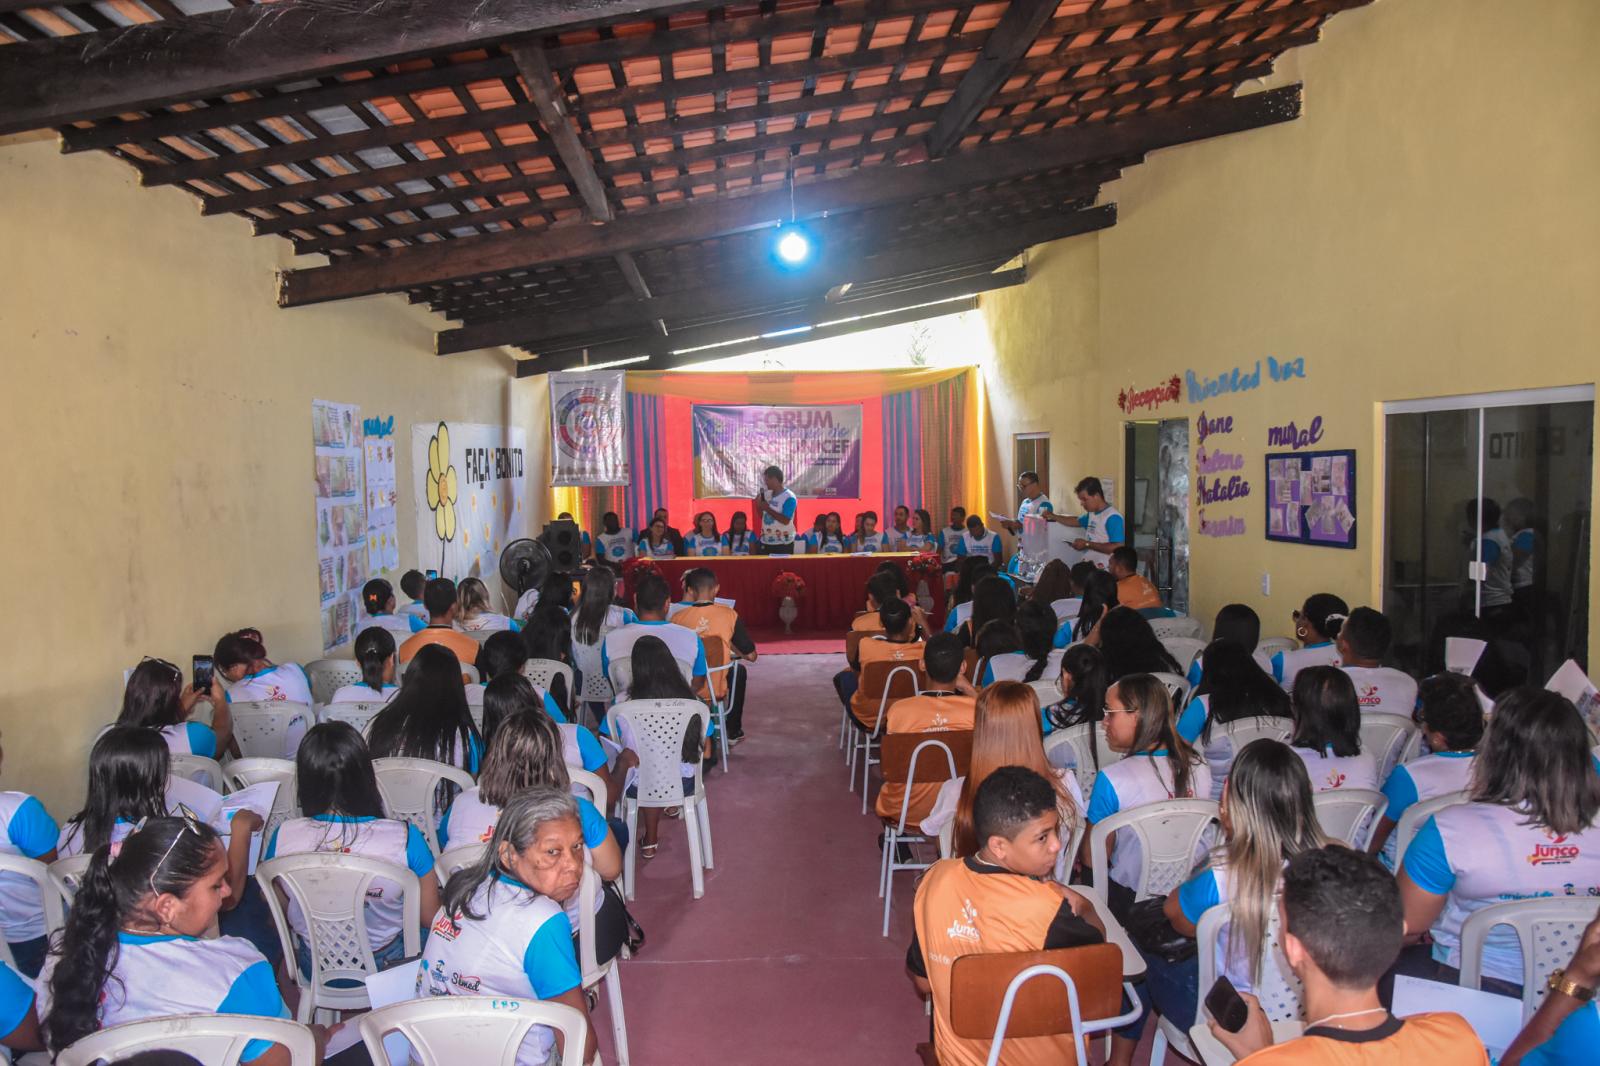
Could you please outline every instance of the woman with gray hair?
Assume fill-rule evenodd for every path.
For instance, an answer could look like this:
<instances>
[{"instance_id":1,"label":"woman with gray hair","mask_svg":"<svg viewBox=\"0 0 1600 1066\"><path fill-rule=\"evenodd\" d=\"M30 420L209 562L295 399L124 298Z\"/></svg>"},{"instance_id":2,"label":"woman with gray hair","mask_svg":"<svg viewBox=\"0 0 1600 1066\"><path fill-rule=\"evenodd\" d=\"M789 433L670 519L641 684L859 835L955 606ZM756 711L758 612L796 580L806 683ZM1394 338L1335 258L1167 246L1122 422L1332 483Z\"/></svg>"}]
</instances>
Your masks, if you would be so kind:
<instances>
[{"instance_id":1,"label":"woman with gray hair","mask_svg":"<svg viewBox=\"0 0 1600 1066\"><path fill-rule=\"evenodd\" d=\"M584 863L584 841L578 806L570 792L552 788L534 788L516 794L502 807L483 859L453 875L445 888L443 905L432 925L419 970L417 994L439 996L482 995L540 999L566 1004L588 1016L571 925L560 904L578 891ZM556 1036L547 1026L533 1026L517 1053L517 1066L541 1066L552 1059ZM595 1054L592 1028L582 1057L587 1063Z\"/></svg>"}]
</instances>

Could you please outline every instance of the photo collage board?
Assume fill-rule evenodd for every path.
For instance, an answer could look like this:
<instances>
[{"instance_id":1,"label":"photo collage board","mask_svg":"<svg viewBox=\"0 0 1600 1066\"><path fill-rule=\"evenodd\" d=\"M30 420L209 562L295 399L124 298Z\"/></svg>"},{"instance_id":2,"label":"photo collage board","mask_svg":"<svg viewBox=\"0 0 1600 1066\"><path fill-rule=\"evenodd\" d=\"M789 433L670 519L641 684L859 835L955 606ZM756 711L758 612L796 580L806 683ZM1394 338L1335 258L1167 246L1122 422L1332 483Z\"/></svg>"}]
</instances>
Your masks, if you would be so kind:
<instances>
[{"instance_id":1,"label":"photo collage board","mask_svg":"<svg viewBox=\"0 0 1600 1066\"><path fill-rule=\"evenodd\" d=\"M1353 449L1296 453L1267 453L1266 458L1268 492L1266 499L1266 539L1319 546L1354 549L1357 545L1356 453Z\"/></svg>"}]
</instances>

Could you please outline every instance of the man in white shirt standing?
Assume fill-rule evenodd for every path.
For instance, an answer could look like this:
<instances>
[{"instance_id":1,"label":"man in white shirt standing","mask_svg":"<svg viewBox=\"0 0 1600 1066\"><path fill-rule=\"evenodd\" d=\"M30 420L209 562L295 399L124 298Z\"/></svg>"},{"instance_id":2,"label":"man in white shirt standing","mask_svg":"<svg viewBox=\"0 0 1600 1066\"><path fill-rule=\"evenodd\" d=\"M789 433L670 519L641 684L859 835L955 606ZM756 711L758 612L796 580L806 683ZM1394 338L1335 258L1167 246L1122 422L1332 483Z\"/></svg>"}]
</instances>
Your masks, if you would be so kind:
<instances>
[{"instance_id":1,"label":"man in white shirt standing","mask_svg":"<svg viewBox=\"0 0 1600 1066\"><path fill-rule=\"evenodd\" d=\"M1048 512L1043 515L1048 520L1083 529L1087 533L1072 542L1074 548L1087 553L1085 558L1101 570L1107 569L1111 553L1126 543L1126 534L1124 518L1120 511L1106 501L1102 484L1098 477L1085 477L1075 487L1075 495L1086 513L1075 517Z\"/></svg>"},{"instance_id":2,"label":"man in white shirt standing","mask_svg":"<svg viewBox=\"0 0 1600 1066\"><path fill-rule=\"evenodd\" d=\"M797 499L784 485L784 474L778 466L768 466L763 475L765 487L753 500L755 514L759 522L762 554L770 555L787 555L793 553Z\"/></svg>"},{"instance_id":3,"label":"man in white shirt standing","mask_svg":"<svg viewBox=\"0 0 1600 1066\"><path fill-rule=\"evenodd\" d=\"M1362 713L1388 713L1410 717L1417 706L1418 682L1403 671L1382 665L1382 660L1388 655L1392 639L1392 625L1382 613L1367 607L1352 609L1334 639L1343 671L1350 676L1355 688Z\"/></svg>"},{"instance_id":4,"label":"man in white shirt standing","mask_svg":"<svg viewBox=\"0 0 1600 1066\"><path fill-rule=\"evenodd\" d=\"M1018 489L1022 497L1015 520L1000 521L1000 525L1008 532L1014 535L1020 534L1023 528L1023 524L1029 517L1053 514L1053 505L1044 492L1037 473L1031 470L1022 472L1018 478Z\"/></svg>"}]
</instances>

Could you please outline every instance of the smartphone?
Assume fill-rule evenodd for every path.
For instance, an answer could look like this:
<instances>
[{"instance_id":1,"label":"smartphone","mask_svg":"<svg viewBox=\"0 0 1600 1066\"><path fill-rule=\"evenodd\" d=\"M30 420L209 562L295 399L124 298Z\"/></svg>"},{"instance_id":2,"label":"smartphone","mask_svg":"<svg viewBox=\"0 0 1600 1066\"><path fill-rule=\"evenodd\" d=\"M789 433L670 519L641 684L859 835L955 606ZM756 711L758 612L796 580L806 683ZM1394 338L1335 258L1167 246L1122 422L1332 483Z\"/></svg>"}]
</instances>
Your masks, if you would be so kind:
<instances>
[{"instance_id":1,"label":"smartphone","mask_svg":"<svg viewBox=\"0 0 1600 1066\"><path fill-rule=\"evenodd\" d=\"M1219 976L1206 996L1204 1002L1205 1009L1221 1028L1231 1033L1239 1032L1246 1023L1248 1016L1248 1006L1229 980L1224 976Z\"/></svg>"},{"instance_id":2,"label":"smartphone","mask_svg":"<svg viewBox=\"0 0 1600 1066\"><path fill-rule=\"evenodd\" d=\"M193 655L192 660L192 667L193 683L195 691L210 693L213 683L213 658L208 655Z\"/></svg>"},{"instance_id":3,"label":"smartphone","mask_svg":"<svg viewBox=\"0 0 1600 1066\"><path fill-rule=\"evenodd\" d=\"M430 569L425 572L429 579L437 579L439 575L438 571L434 569Z\"/></svg>"}]
</instances>

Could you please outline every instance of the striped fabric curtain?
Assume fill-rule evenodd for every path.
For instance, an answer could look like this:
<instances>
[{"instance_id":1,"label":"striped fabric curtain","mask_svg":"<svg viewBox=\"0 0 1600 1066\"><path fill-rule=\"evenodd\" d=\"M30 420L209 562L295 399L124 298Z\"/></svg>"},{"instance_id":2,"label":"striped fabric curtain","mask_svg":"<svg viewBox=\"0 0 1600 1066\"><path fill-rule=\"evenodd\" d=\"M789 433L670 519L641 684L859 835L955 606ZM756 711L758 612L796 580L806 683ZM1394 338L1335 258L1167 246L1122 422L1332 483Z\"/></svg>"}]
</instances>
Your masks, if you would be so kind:
<instances>
[{"instance_id":1,"label":"striped fabric curtain","mask_svg":"<svg viewBox=\"0 0 1600 1066\"><path fill-rule=\"evenodd\" d=\"M601 517L608 512L617 512L624 530L636 530L643 527L655 510L666 503L666 471L660 443L664 433L664 396L631 392L627 393L627 413L629 436L629 458L632 480L628 486L617 486L555 490L555 512L571 511L582 529L592 534L602 528Z\"/></svg>"},{"instance_id":2,"label":"striped fabric curtain","mask_svg":"<svg viewBox=\"0 0 1600 1066\"><path fill-rule=\"evenodd\" d=\"M970 484L972 465L968 460L977 446L968 417L969 374L918 389L883 396L883 407L885 512L902 502L913 508L924 507L931 512L935 528L941 524L949 507L959 504L972 509L983 505L973 494L977 487ZM925 447L924 442L936 442L936 446Z\"/></svg>"}]
</instances>

